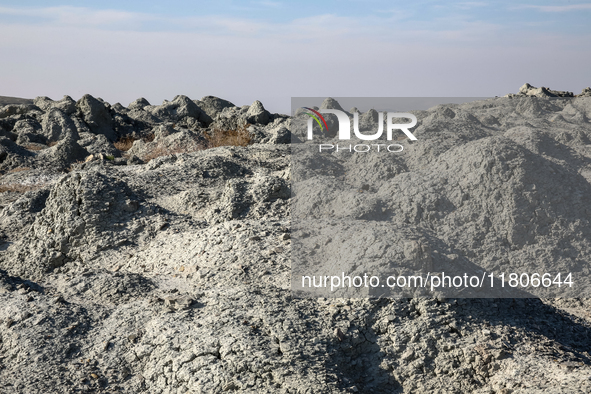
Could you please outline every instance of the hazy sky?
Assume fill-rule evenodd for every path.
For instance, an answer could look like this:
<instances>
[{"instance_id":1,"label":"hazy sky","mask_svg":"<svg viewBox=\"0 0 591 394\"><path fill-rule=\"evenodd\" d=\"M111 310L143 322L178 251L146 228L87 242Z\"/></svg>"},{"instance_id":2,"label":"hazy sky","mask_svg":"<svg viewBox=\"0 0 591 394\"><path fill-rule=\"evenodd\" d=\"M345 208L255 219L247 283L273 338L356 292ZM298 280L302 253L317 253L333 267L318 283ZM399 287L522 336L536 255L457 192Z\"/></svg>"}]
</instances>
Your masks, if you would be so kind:
<instances>
[{"instance_id":1,"label":"hazy sky","mask_svg":"<svg viewBox=\"0 0 591 394\"><path fill-rule=\"evenodd\" d=\"M250 104L258 98L270 111L289 113L291 96L492 96L515 92L525 82L578 93L591 82L591 4L580 1L374 1L370 0L330 1L171 1L24 1L0 1L0 95L32 98L42 94L58 100L66 93L76 99L87 93L125 105L139 97L146 97L153 105L182 93L195 99L208 95L220 96L239 105Z\"/></svg>"}]
</instances>

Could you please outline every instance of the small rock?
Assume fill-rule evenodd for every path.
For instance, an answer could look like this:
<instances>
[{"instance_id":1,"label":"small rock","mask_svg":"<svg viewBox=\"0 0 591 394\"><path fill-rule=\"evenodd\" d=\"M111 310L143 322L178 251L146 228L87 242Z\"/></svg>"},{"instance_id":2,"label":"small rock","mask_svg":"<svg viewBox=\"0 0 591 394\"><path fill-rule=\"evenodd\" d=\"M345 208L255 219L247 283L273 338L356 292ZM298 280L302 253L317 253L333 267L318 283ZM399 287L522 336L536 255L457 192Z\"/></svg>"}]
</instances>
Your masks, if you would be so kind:
<instances>
[{"instance_id":1,"label":"small rock","mask_svg":"<svg viewBox=\"0 0 591 394\"><path fill-rule=\"evenodd\" d=\"M238 390L241 388L234 382L231 382L227 383L221 388L225 391L231 391Z\"/></svg>"},{"instance_id":2,"label":"small rock","mask_svg":"<svg viewBox=\"0 0 591 394\"><path fill-rule=\"evenodd\" d=\"M283 342L283 343L280 344L280 349L282 353L286 353L290 351L291 347L288 343Z\"/></svg>"},{"instance_id":3,"label":"small rock","mask_svg":"<svg viewBox=\"0 0 591 394\"><path fill-rule=\"evenodd\" d=\"M174 297L164 297L164 305L170 308L173 308L176 301L176 298Z\"/></svg>"},{"instance_id":4,"label":"small rock","mask_svg":"<svg viewBox=\"0 0 591 394\"><path fill-rule=\"evenodd\" d=\"M493 350L492 354L495 359L500 360L501 360L507 357L507 353L505 350L501 349L498 349L494 351Z\"/></svg>"},{"instance_id":5,"label":"small rock","mask_svg":"<svg viewBox=\"0 0 591 394\"><path fill-rule=\"evenodd\" d=\"M141 164L145 164L143 163L145 162L136 156L137 155L131 154L127 160L127 165L132 165Z\"/></svg>"},{"instance_id":6,"label":"small rock","mask_svg":"<svg viewBox=\"0 0 591 394\"><path fill-rule=\"evenodd\" d=\"M341 328L336 328L334 332L335 335L341 343L346 337L346 335L339 329Z\"/></svg>"},{"instance_id":7,"label":"small rock","mask_svg":"<svg viewBox=\"0 0 591 394\"><path fill-rule=\"evenodd\" d=\"M414 351L411 349L407 349L401 356L401 360L405 361L409 361L413 359L414 357Z\"/></svg>"},{"instance_id":8,"label":"small rock","mask_svg":"<svg viewBox=\"0 0 591 394\"><path fill-rule=\"evenodd\" d=\"M563 362L559 365L562 367L566 369L571 370L575 368L579 368L580 366L580 364L572 361L566 361L568 362Z\"/></svg>"},{"instance_id":9,"label":"small rock","mask_svg":"<svg viewBox=\"0 0 591 394\"><path fill-rule=\"evenodd\" d=\"M183 310L187 309L192 305L193 301L193 299L187 296L184 296L177 299L175 304L175 308L178 310Z\"/></svg>"}]
</instances>

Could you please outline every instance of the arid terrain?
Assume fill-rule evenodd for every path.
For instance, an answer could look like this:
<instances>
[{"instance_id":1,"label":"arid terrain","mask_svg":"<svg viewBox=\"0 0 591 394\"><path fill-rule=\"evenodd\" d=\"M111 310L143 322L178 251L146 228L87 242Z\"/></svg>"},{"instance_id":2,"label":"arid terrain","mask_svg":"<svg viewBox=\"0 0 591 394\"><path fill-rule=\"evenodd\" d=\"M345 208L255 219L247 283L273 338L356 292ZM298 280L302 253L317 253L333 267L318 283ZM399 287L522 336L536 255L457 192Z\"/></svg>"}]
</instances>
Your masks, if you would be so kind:
<instances>
[{"instance_id":1,"label":"arid terrain","mask_svg":"<svg viewBox=\"0 0 591 394\"><path fill-rule=\"evenodd\" d=\"M291 189L303 180L292 178L292 140L297 143L296 117L269 113L259 101L243 108L211 95L196 101L182 95L156 106L141 98L126 107L86 95L77 101L67 96L57 102L44 96L31 100L4 98L0 101L0 393L221 393L591 393L591 299L571 294L563 298L297 298L291 291ZM490 270L500 261L521 270L570 263L586 279L591 253L591 88L577 95L524 85L517 94L462 104L446 104L417 112L416 142L400 139L406 151L381 164L374 174L355 174L355 155L334 155L314 169L317 181L340 198L340 208L317 206L318 213L333 208L335 216L371 219L371 207L391 210L390 224L404 231L427 234L438 243L453 246L453 253L429 247L429 259L467 259ZM332 184L328 177L344 168L349 177ZM372 177L388 180L388 187L373 190ZM367 111L361 121L371 123L376 112ZM324 108L338 105L327 99Z\"/></svg>"}]
</instances>

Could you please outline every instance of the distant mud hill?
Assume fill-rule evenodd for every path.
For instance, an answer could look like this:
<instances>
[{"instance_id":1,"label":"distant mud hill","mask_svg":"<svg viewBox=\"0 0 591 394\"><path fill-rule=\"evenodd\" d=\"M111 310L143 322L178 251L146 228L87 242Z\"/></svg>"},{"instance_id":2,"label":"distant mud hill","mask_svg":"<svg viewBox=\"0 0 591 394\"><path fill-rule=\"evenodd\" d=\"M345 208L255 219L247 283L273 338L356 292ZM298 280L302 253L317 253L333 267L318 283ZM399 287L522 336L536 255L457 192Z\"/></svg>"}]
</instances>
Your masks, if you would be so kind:
<instances>
[{"instance_id":1,"label":"distant mud hill","mask_svg":"<svg viewBox=\"0 0 591 394\"><path fill-rule=\"evenodd\" d=\"M349 243L370 244L366 251L378 260L388 247L396 258L429 263L470 261L486 270L510 263L519 270L550 269L558 262L581 268L577 275L589 275L591 256L591 111L591 89L577 95L524 85L518 94L467 103L439 105L424 111L411 111L419 121L413 132L419 140L398 139L404 154L366 155L341 151L316 161L303 154L304 172L294 171L296 151L307 137L294 127L310 119L305 113L292 117L268 112L260 101L242 107L210 95L197 100L181 95L156 106L141 98L126 107L87 94L77 101L68 96L58 101L45 97L0 105L0 393L96 392L147 393L478 393L591 392L591 300L587 298L550 299L417 297L413 298L297 298L291 290L294 201L309 197L309 215L363 221L369 227L379 224L393 236L383 248L366 238L345 239L332 250L347 259ZM360 127L370 131L379 116L375 110L360 115ZM319 194L329 191L329 200L294 192L301 185ZM340 142L328 131L313 141ZM320 109L341 108L336 101L327 98ZM363 159L375 161L368 172L357 164ZM313 253L324 254L325 242L312 246Z\"/></svg>"},{"instance_id":2,"label":"distant mud hill","mask_svg":"<svg viewBox=\"0 0 591 394\"><path fill-rule=\"evenodd\" d=\"M4 96L0 96L0 106L2 106L14 104L32 104L33 100L32 99L28 99L12 97Z\"/></svg>"}]
</instances>

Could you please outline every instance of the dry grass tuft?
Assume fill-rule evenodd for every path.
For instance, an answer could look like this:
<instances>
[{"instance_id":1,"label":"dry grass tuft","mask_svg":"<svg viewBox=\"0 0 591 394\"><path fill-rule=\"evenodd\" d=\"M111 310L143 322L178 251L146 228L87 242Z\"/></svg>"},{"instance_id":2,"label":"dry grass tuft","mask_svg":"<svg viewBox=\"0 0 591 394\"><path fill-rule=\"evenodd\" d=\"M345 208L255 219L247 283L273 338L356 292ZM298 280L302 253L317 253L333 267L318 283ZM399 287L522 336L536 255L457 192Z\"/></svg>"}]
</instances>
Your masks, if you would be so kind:
<instances>
[{"instance_id":1,"label":"dry grass tuft","mask_svg":"<svg viewBox=\"0 0 591 394\"><path fill-rule=\"evenodd\" d=\"M114 143L115 148L121 151L128 151L132 147L134 142L136 139L131 136L127 136L127 137L120 138L119 140Z\"/></svg>"},{"instance_id":2,"label":"dry grass tuft","mask_svg":"<svg viewBox=\"0 0 591 394\"><path fill-rule=\"evenodd\" d=\"M245 129L249 126L248 124L243 127L238 129L225 131L215 130L210 134L206 132L204 133L205 143L199 143L196 139L194 144L190 144L186 146L167 147L159 145L155 147L147 154L142 157L143 162L147 162L158 157L184 153L189 153L222 146L246 146L252 143L252 139L249 132ZM120 140L121 146L128 149L122 149L116 145L119 150L129 150L134 140L128 139L124 141ZM146 142L150 142L154 141L154 135L153 133L142 139Z\"/></svg>"},{"instance_id":3,"label":"dry grass tuft","mask_svg":"<svg viewBox=\"0 0 591 394\"><path fill-rule=\"evenodd\" d=\"M15 173L25 171L27 171L31 169L30 167L18 167L13 169L12 169L7 172L10 173Z\"/></svg>"},{"instance_id":4,"label":"dry grass tuft","mask_svg":"<svg viewBox=\"0 0 591 394\"><path fill-rule=\"evenodd\" d=\"M24 148L30 151L39 151L44 149L43 147L38 145L34 145L30 144L31 145L25 145Z\"/></svg>"},{"instance_id":5,"label":"dry grass tuft","mask_svg":"<svg viewBox=\"0 0 591 394\"><path fill-rule=\"evenodd\" d=\"M121 137L118 141L117 140L114 144L115 148L121 151L127 151L131 149L133 145L133 143L139 138L135 138L132 136ZM145 137L141 138L145 143L154 141L155 137L154 133L151 133Z\"/></svg>"},{"instance_id":6,"label":"dry grass tuft","mask_svg":"<svg viewBox=\"0 0 591 394\"><path fill-rule=\"evenodd\" d=\"M0 193L9 192L14 192L23 193L29 191L41 189L44 186L40 185L34 185L14 184L0 184Z\"/></svg>"},{"instance_id":7,"label":"dry grass tuft","mask_svg":"<svg viewBox=\"0 0 591 394\"><path fill-rule=\"evenodd\" d=\"M246 125L241 128L233 130L229 130L225 131L215 130L212 134L204 133L204 135L208 142L208 148L213 148L223 146L246 146L252 143L252 139L247 129L248 125Z\"/></svg>"}]
</instances>

